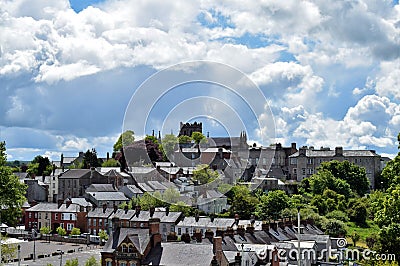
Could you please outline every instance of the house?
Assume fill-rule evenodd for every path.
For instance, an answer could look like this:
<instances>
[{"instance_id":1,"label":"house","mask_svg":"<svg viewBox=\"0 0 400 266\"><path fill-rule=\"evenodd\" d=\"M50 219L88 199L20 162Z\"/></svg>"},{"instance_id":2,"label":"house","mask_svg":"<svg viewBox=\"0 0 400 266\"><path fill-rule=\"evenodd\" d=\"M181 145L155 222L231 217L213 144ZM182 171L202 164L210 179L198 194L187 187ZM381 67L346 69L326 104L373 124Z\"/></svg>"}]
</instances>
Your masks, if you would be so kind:
<instances>
[{"instance_id":1,"label":"house","mask_svg":"<svg viewBox=\"0 0 400 266\"><path fill-rule=\"evenodd\" d=\"M113 192L117 191L116 187L112 184L92 184L84 191L87 192Z\"/></svg>"},{"instance_id":2,"label":"house","mask_svg":"<svg viewBox=\"0 0 400 266\"><path fill-rule=\"evenodd\" d=\"M381 170L381 156L377 154L374 150L345 150L341 147L336 147L334 151L329 148L314 149L314 147L310 147L304 146L299 149L299 151L289 156L289 170L292 179L300 181L307 177L308 177L317 172L317 168L324 162L335 160L342 161L346 160L359 166L365 168L367 177L370 182L371 189L374 189L375 185L375 178Z\"/></svg>"},{"instance_id":3,"label":"house","mask_svg":"<svg viewBox=\"0 0 400 266\"><path fill-rule=\"evenodd\" d=\"M103 206L99 208L95 208L88 212L87 216L86 216L88 232L93 235L98 235L99 231L103 230L110 234L109 225L109 217L113 214L114 210L113 208L107 208L106 204L103 205Z\"/></svg>"},{"instance_id":4,"label":"house","mask_svg":"<svg viewBox=\"0 0 400 266\"><path fill-rule=\"evenodd\" d=\"M90 210L91 209L74 203L73 204L71 200L67 199L61 206L59 206L57 210L53 212L52 221L52 230L55 231L59 226L63 228L67 231L68 235L74 227L79 228L81 232L87 232L87 215Z\"/></svg>"},{"instance_id":5,"label":"house","mask_svg":"<svg viewBox=\"0 0 400 266\"><path fill-rule=\"evenodd\" d=\"M207 231L212 232L214 236L217 235L217 231L225 231L229 228L233 226L235 222L235 218L221 218L205 217L201 217L195 216L197 217L186 217L182 219L175 227L175 231L178 236L182 236L184 234L188 234L191 236L193 236L195 232L201 234L198 236L203 237Z\"/></svg>"},{"instance_id":6,"label":"house","mask_svg":"<svg viewBox=\"0 0 400 266\"><path fill-rule=\"evenodd\" d=\"M106 178L93 168L91 169L70 169L63 173L59 176L58 187L58 199L63 200L67 198L79 197L83 197L86 189L92 184L107 184L107 178Z\"/></svg>"},{"instance_id":7,"label":"house","mask_svg":"<svg viewBox=\"0 0 400 266\"><path fill-rule=\"evenodd\" d=\"M197 198L197 203L198 209L203 211L208 214L213 213L220 213L228 209L227 201L227 197L223 194L215 190L207 190Z\"/></svg>"},{"instance_id":8,"label":"house","mask_svg":"<svg viewBox=\"0 0 400 266\"><path fill-rule=\"evenodd\" d=\"M125 185L118 190L123 193L129 199L142 197L144 193L138 186L134 185Z\"/></svg>"},{"instance_id":9,"label":"house","mask_svg":"<svg viewBox=\"0 0 400 266\"><path fill-rule=\"evenodd\" d=\"M162 194L164 193L167 188L167 187L163 185L163 184L158 181L147 181L147 183L154 191L155 192L157 191L161 193Z\"/></svg>"},{"instance_id":10,"label":"house","mask_svg":"<svg viewBox=\"0 0 400 266\"><path fill-rule=\"evenodd\" d=\"M25 229L27 230L31 230L31 229L36 227L38 229L45 226L51 226L54 221L54 213L58 213L58 205L55 203L49 203L45 202L47 203L39 203L34 206L29 208L25 210Z\"/></svg>"},{"instance_id":11,"label":"house","mask_svg":"<svg viewBox=\"0 0 400 266\"><path fill-rule=\"evenodd\" d=\"M111 191L103 191L99 192L86 192L85 196L89 202L90 201L94 206L98 207L103 206L105 203L107 206L111 206L115 205L118 206L129 201L130 200L126 197L125 197L124 193L117 191L109 192Z\"/></svg>"},{"instance_id":12,"label":"house","mask_svg":"<svg viewBox=\"0 0 400 266\"><path fill-rule=\"evenodd\" d=\"M24 179L23 182L28 186L26 194L27 201L30 203L37 202L47 202L48 198L48 186L42 182L38 180L27 178L29 179Z\"/></svg>"},{"instance_id":13,"label":"house","mask_svg":"<svg viewBox=\"0 0 400 266\"><path fill-rule=\"evenodd\" d=\"M126 228L121 226L117 217L113 221L113 228L112 233L101 252L101 256L102 266L109 266L132 265L139 266L144 265L144 260L151 250L153 248L160 245L161 241L161 237L159 233L159 219L155 218L151 218L148 222L148 226L145 228Z\"/></svg>"}]
</instances>

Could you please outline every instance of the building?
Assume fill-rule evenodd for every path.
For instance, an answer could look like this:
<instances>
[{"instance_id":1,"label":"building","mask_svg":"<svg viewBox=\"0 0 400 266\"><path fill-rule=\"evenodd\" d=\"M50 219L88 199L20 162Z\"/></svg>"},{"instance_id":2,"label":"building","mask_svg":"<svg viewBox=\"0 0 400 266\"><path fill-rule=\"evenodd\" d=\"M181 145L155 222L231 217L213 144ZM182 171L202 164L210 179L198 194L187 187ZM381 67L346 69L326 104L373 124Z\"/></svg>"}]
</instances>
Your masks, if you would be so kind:
<instances>
[{"instance_id":1,"label":"building","mask_svg":"<svg viewBox=\"0 0 400 266\"><path fill-rule=\"evenodd\" d=\"M91 202L94 206L99 207L104 206L104 204L107 206L114 206L114 205L118 206L129 201L130 200L126 197L125 197L124 193L117 191L105 191L107 192L102 191L100 192L86 192L85 196L89 202Z\"/></svg>"},{"instance_id":2,"label":"building","mask_svg":"<svg viewBox=\"0 0 400 266\"><path fill-rule=\"evenodd\" d=\"M25 210L25 228L26 230L30 230L35 227L39 229L44 226L51 226L54 221L54 213L58 213L58 205L55 203L39 203L34 206Z\"/></svg>"},{"instance_id":3,"label":"building","mask_svg":"<svg viewBox=\"0 0 400 266\"><path fill-rule=\"evenodd\" d=\"M195 122L193 123L184 123L180 122L180 131L178 136L182 136L183 135L191 137L189 136L191 136L193 132L198 132L202 133L202 125L201 121L200 123Z\"/></svg>"},{"instance_id":4,"label":"building","mask_svg":"<svg viewBox=\"0 0 400 266\"><path fill-rule=\"evenodd\" d=\"M103 230L110 234L109 227L109 219L112 214L113 214L114 210L113 208L107 208L106 204L100 208L95 208L88 212L87 216L87 224L88 232L93 235L98 235L99 231Z\"/></svg>"},{"instance_id":5,"label":"building","mask_svg":"<svg viewBox=\"0 0 400 266\"><path fill-rule=\"evenodd\" d=\"M198 209L203 211L208 214L216 213L220 213L228 209L227 201L227 197L223 194L219 192L216 190L207 190L197 198L197 203Z\"/></svg>"},{"instance_id":6,"label":"building","mask_svg":"<svg viewBox=\"0 0 400 266\"><path fill-rule=\"evenodd\" d=\"M93 168L91 169L70 169L63 173L58 177L58 199L63 200L67 198L79 197L83 197L86 189L92 184L104 184L108 183L106 178Z\"/></svg>"},{"instance_id":7,"label":"building","mask_svg":"<svg viewBox=\"0 0 400 266\"><path fill-rule=\"evenodd\" d=\"M153 248L160 245L161 241L161 237L159 231L159 219L155 218L148 219L148 226L145 228L126 228L121 226L118 217L113 220L113 228L112 233L101 252L101 256L102 266L114 266L129 265L142 266L144 260L151 250Z\"/></svg>"},{"instance_id":8,"label":"building","mask_svg":"<svg viewBox=\"0 0 400 266\"><path fill-rule=\"evenodd\" d=\"M304 146L297 152L289 156L289 170L292 179L300 181L307 177L308 177L317 172L317 168L324 162L328 162L333 160L342 161L346 160L359 166L365 168L367 177L370 182L371 189L374 189L375 185L375 178L381 170L381 156L377 154L374 150L345 150L341 147L336 147L334 151L329 148L322 148L318 150L311 147Z\"/></svg>"},{"instance_id":9,"label":"building","mask_svg":"<svg viewBox=\"0 0 400 266\"><path fill-rule=\"evenodd\" d=\"M193 235L194 233L198 233L202 238L207 231L212 232L214 236L217 235L217 230L221 230L224 231L233 226L236 220L232 218L223 218L201 217L186 217L180 221L177 225L175 231L178 236L185 234Z\"/></svg>"}]
</instances>

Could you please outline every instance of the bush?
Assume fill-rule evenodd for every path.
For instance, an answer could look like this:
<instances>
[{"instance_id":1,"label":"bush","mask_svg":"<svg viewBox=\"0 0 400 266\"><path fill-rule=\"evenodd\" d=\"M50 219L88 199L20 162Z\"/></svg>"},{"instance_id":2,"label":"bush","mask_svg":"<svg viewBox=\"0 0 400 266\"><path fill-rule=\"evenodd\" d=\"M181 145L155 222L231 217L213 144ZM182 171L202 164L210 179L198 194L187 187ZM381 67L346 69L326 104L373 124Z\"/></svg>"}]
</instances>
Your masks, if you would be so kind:
<instances>
[{"instance_id":1,"label":"bush","mask_svg":"<svg viewBox=\"0 0 400 266\"><path fill-rule=\"evenodd\" d=\"M347 231L346 226L343 222L338 220L332 219L331 219L327 221L323 227L323 228L325 231L325 233L333 237L342 237L346 236Z\"/></svg>"},{"instance_id":2,"label":"bush","mask_svg":"<svg viewBox=\"0 0 400 266\"><path fill-rule=\"evenodd\" d=\"M348 222L348 219L347 214L341 211L337 210L330 212L326 215L326 218L330 219L334 219L339 220L343 222Z\"/></svg>"}]
</instances>

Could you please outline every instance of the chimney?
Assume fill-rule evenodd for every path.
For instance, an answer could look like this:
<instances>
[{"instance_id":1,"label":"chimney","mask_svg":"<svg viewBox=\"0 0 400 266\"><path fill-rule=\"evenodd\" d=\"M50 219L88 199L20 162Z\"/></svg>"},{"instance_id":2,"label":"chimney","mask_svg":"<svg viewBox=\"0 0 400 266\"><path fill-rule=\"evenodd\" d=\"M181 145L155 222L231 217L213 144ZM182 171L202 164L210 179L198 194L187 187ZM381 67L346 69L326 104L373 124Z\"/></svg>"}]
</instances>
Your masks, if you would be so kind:
<instances>
[{"instance_id":1,"label":"chimney","mask_svg":"<svg viewBox=\"0 0 400 266\"><path fill-rule=\"evenodd\" d=\"M198 222L200 217L199 218L199 214L197 211L195 214L195 221Z\"/></svg>"},{"instance_id":2,"label":"chimney","mask_svg":"<svg viewBox=\"0 0 400 266\"><path fill-rule=\"evenodd\" d=\"M277 230L277 223L275 222L271 223L269 224L271 225L269 225L271 229L275 230L276 232Z\"/></svg>"},{"instance_id":3,"label":"chimney","mask_svg":"<svg viewBox=\"0 0 400 266\"><path fill-rule=\"evenodd\" d=\"M57 203L58 203L58 208L60 208L63 203L63 200L61 199L59 199Z\"/></svg>"},{"instance_id":4,"label":"chimney","mask_svg":"<svg viewBox=\"0 0 400 266\"><path fill-rule=\"evenodd\" d=\"M285 224L282 222L278 222L278 226L283 230L285 229Z\"/></svg>"},{"instance_id":5,"label":"chimney","mask_svg":"<svg viewBox=\"0 0 400 266\"><path fill-rule=\"evenodd\" d=\"M205 238L209 239L210 242L212 242L214 235L213 231L211 229L207 229L205 233Z\"/></svg>"},{"instance_id":6,"label":"chimney","mask_svg":"<svg viewBox=\"0 0 400 266\"><path fill-rule=\"evenodd\" d=\"M103 205L103 213L105 213L107 208L107 204L105 202Z\"/></svg>"},{"instance_id":7,"label":"chimney","mask_svg":"<svg viewBox=\"0 0 400 266\"><path fill-rule=\"evenodd\" d=\"M126 215L128 213L129 207L128 205L125 205L124 210Z\"/></svg>"},{"instance_id":8,"label":"chimney","mask_svg":"<svg viewBox=\"0 0 400 266\"><path fill-rule=\"evenodd\" d=\"M296 143L291 143L291 147L292 151L293 151L297 150Z\"/></svg>"},{"instance_id":9,"label":"chimney","mask_svg":"<svg viewBox=\"0 0 400 266\"><path fill-rule=\"evenodd\" d=\"M107 152L107 153L106 157L107 155L106 160L108 161L110 159L109 152Z\"/></svg>"},{"instance_id":10,"label":"chimney","mask_svg":"<svg viewBox=\"0 0 400 266\"><path fill-rule=\"evenodd\" d=\"M160 219L158 218L150 218L149 221L149 232L151 239L152 237L153 247L154 247L160 243L161 243L161 235L159 231L160 221Z\"/></svg>"},{"instance_id":11,"label":"chimney","mask_svg":"<svg viewBox=\"0 0 400 266\"><path fill-rule=\"evenodd\" d=\"M287 226L287 227L292 229L293 228L293 224L291 220L286 220L285 222L285 226Z\"/></svg>"},{"instance_id":12,"label":"chimney","mask_svg":"<svg viewBox=\"0 0 400 266\"><path fill-rule=\"evenodd\" d=\"M235 224L238 225L239 221L239 216L236 212L235 217Z\"/></svg>"},{"instance_id":13,"label":"chimney","mask_svg":"<svg viewBox=\"0 0 400 266\"><path fill-rule=\"evenodd\" d=\"M201 243L202 241L202 234L200 230L201 229L196 229L195 234L194 232L193 236L196 240L197 243Z\"/></svg>"},{"instance_id":14,"label":"chimney","mask_svg":"<svg viewBox=\"0 0 400 266\"><path fill-rule=\"evenodd\" d=\"M222 159L223 157L223 149L222 148L218 148L218 153L220 158Z\"/></svg>"},{"instance_id":15,"label":"chimney","mask_svg":"<svg viewBox=\"0 0 400 266\"><path fill-rule=\"evenodd\" d=\"M114 213L116 213L118 211L118 207L115 203L113 206Z\"/></svg>"},{"instance_id":16,"label":"chimney","mask_svg":"<svg viewBox=\"0 0 400 266\"><path fill-rule=\"evenodd\" d=\"M155 211L155 207L153 206L151 206L149 210L150 217L152 218L154 215Z\"/></svg>"},{"instance_id":17,"label":"chimney","mask_svg":"<svg viewBox=\"0 0 400 266\"><path fill-rule=\"evenodd\" d=\"M112 221L112 229L113 233L117 231L116 230L120 228L120 219L117 217L113 217L111 221Z\"/></svg>"},{"instance_id":18,"label":"chimney","mask_svg":"<svg viewBox=\"0 0 400 266\"><path fill-rule=\"evenodd\" d=\"M215 218L215 214L211 214L210 216L210 220L212 224L213 223Z\"/></svg>"},{"instance_id":19,"label":"chimney","mask_svg":"<svg viewBox=\"0 0 400 266\"><path fill-rule=\"evenodd\" d=\"M165 208L166 212L166 216L168 216L170 211L170 207L168 206Z\"/></svg>"},{"instance_id":20,"label":"chimney","mask_svg":"<svg viewBox=\"0 0 400 266\"><path fill-rule=\"evenodd\" d=\"M222 237L218 237L218 236L213 238L213 252L216 258L219 265L221 265L222 260L223 256L222 241Z\"/></svg>"},{"instance_id":21,"label":"chimney","mask_svg":"<svg viewBox=\"0 0 400 266\"><path fill-rule=\"evenodd\" d=\"M215 255L214 254L212 261L211 262L211 266L220 266L217 260Z\"/></svg>"},{"instance_id":22,"label":"chimney","mask_svg":"<svg viewBox=\"0 0 400 266\"><path fill-rule=\"evenodd\" d=\"M246 228L246 233L253 234L254 234L254 231L255 229L253 225L248 225Z\"/></svg>"},{"instance_id":23,"label":"chimney","mask_svg":"<svg viewBox=\"0 0 400 266\"><path fill-rule=\"evenodd\" d=\"M220 237L224 237L225 231L221 228L217 228L216 231L216 236Z\"/></svg>"},{"instance_id":24,"label":"chimney","mask_svg":"<svg viewBox=\"0 0 400 266\"><path fill-rule=\"evenodd\" d=\"M228 227L225 233L226 236L232 236L233 238L234 234L234 231L232 227Z\"/></svg>"},{"instance_id":25,"label":"chimney","mask_svg":"<svg viewBox=\"0 0 400 266\"><path fill-rule=\"evenodd\" d=\"M343 156L343 147L336 147L335 150L335 156Z\"/></svg>"},{"instance_id":26,"label":"chimney","mask_svg":"<svg viewBox=\"0 0 400 266\"><path fill-rule=\"evenodd\" d=\"M235 257L235 259L234 266L241 266L241 262L242 260L241 256L239 252L238 251Z\"/></svg>"},{"instance_id":27,"label":"chimney","mask_svg":"<svg viewBox=\"0 0 400 266\"><path fill-rule=\"evenodd\" d=\"M265 221L263 221L262 224L262 230L266 232L269 232L269 223Z\"/></svg>"},{"instance_id":28,"label":"chimney","mask_svg":"<svg viewBox=\"0 0 400 266\"><path fill-rule=\"evenodd\" d=\"M66 208L70 208L69 207L72 202L69 198L66 200Z\"/></svg>"},{"instance_id":29,"label":"chimney","mask_svg":"<svg viewBox=\"0 0 400 266\"><path fill-rule=\"evenodd\" d=\"M237 228L237 234L243 237L244 237L245 233L245 229L243 225L239 225Z\"/></svg>"},{"instance_id":30,"label":"chimney","mask_svg":"<svg viewBox=\"0 0 400 266\"><path fill-rule=\"evenodd\" d=\"M278 266L280 265L279 254L278 250L275 246L275 248L272 252L271 266Z\"/></svg>"},{"instance_id":31,"label":"chimney","mask_svg":"<svg viewBox=\"0 0 400 266\"><path fill-rule=\"evenodd\" d=\"M139 217L141 209L141 206L139 205L137 206L136 207L135 213L136 217Z\"/></svg>"},{"instance_id":32,"label":"chimney","mask_svg":"<svg viewBox=\"0 0 400 266\"><path fill-rule=\"evenodd\" d=\"M307 148L308 147L304 146L300 148L299 151L299 156L306 156L306 152Z\"/></svg>"}]
</instances>

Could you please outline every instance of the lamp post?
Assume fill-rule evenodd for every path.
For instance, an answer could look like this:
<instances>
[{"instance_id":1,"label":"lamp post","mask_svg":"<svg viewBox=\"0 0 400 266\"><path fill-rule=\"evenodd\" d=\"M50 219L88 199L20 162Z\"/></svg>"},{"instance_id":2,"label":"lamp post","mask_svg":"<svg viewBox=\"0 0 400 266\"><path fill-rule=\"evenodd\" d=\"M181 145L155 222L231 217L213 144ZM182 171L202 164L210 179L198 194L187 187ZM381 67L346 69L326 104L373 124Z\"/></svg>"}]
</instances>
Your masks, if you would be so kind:
<instances>
[{"instance_id":1,"label":"lamp post","mask_svg":"<svg viewBox=\"0 0 400 266\"><path fill-rule=\"evenodd\" d=\"M20 266L20 250L21 246L19 245L17 246L18 250L18 266Z\"/></svg>"},{"instance_id":2,"label":"lamp post","mask_svg":"<svg viewBox=\"0 0 400 266\"><path fill-rule=\"evenodd\" d=\"M298 259L297 257L298 261L298 266L301 266L301 257L300 252L301 254L300 241L300 232L301 234L300 226L301 222L300 224L300 207L297 208L298 212L297 214L298 226Z\"/></svg>"},{"instance_id":3,"label":"lamp post","mask_svg":"<svg viewBox=\"0 0 400 266\"><path fill-rule=\"evenodd\" d=\"M36 257L36 244L35 246L36 240L35 242L36 238L36 221L33 225L32 232L32 237L34 242L33 249L33 260L35 263Z\"/></svg>"},{"instance_id":4,"label":"lamp post","mask_svg":"<svg viewBox=\"0 0 400 266\"><path fill-rule=\"evenodd\" d=\"M59 249L57 250L60 254L60 266L62 266L62 259L63 251Z\"/></svg>"}]
</instances>

